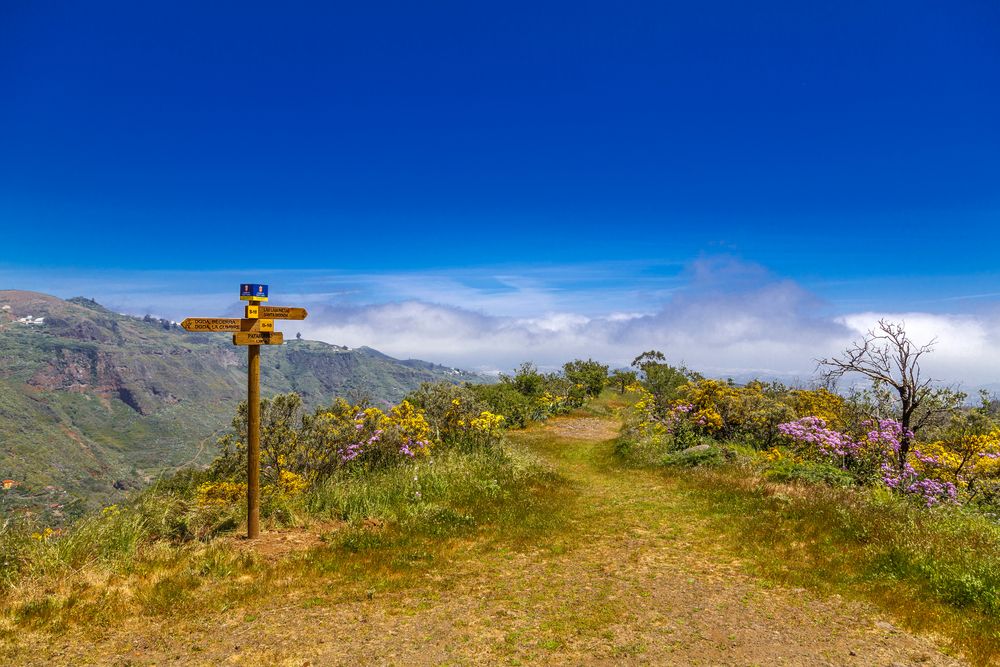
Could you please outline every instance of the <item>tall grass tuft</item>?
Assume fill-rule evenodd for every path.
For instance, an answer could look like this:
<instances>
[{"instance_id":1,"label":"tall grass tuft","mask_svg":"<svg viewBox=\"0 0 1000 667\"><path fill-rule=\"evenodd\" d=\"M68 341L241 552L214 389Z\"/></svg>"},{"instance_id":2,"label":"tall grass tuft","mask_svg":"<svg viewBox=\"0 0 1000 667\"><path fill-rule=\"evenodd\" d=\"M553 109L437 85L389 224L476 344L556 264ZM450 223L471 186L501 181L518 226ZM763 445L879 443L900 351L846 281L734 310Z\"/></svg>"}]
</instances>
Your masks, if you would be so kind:
<instances>
[{"instance_id":1,"label":"tall grass tuft","mask_svg":"<svg viewBox=\"0 0 1000 667\"><path fill-rule=\"evenodd\" d=\"M532 458L499 448L469 452L448 451L409 466L401 466L368 474L345 471L326 480L309 492L304 501L310 515L352 522L373 519L410 530L434 532L460 532L480 524L509 522L524 513L524 507L533 494L555 486L559 482L555 474Z\"/></svg>"}]
</instances>

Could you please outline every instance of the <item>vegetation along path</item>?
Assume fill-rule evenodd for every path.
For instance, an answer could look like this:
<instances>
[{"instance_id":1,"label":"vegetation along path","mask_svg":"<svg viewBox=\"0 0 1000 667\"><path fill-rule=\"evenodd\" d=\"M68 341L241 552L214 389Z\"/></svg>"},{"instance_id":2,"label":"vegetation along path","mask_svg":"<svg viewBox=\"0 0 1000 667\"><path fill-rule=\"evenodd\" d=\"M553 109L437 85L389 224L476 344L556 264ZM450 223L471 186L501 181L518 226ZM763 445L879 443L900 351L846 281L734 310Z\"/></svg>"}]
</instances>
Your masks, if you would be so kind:
<instances>
[{"instance_id":1,"label":"vegetation along path","mask_svg":"<svg viewBox=\"0 0 1000 667\"><path fill-rule=\"evenodd\" d=\"M936 649L932 638L910 635L858 602L774 586L750 576L719 537L687 507L686 492L657 472L621 468L612 457L618 422L606 415L582 413L554 419L513 435L517 443L547 460L569 483L570 491L558 497L555 522L529 539L499 538L482 531L439 547L412 576L395 585L354 581L342 571L283 588L255 606L181 618L167 616L129 621L107 633L73 637L76 631L38 642L19 661L40 663L313 665L342 664L628 664L725 665L950 665L961 663Z\"/></svg>"}]
</instances>

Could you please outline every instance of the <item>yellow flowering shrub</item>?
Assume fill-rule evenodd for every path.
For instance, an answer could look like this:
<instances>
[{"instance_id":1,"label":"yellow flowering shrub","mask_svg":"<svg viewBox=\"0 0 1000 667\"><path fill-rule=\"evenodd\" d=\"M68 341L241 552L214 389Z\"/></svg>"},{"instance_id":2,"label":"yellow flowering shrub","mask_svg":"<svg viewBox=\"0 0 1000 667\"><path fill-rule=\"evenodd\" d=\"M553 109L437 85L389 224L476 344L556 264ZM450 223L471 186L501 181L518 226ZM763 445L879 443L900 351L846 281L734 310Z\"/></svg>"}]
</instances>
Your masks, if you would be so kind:
<instances>
[{"instance_id":1,"label":"yellow flowering shrub","mask_svg":"<svg viewBox=\"0 0 1000 667\"><path fill-rule=\"evenodd\" d=\"M266 407L262 400L261 443L261 480L263 488L276 495L290 496L302 493L310 484L327 477L344 466L385 467L428 454L437 437L423 411L407 400L385 411L375 406L353 404L341 398L311 414L302 415L298 410L301 404L295 394L276 396ZM245 480L246 458L245 405L234 420L234 432L219 441L223 452L213 465L213 477L227 481L207 484L199 491L199 501L204 504L223 503L237 491L225 485ZM457 398L451 408L465 407ZM462 421L457 411L453 422Z\"/></svg>"},{"instance_id":2,"label":"yellow flowering shrub","mask_svg":"<svg viewBox=\"0 0 1000 667\"><path fill-rule=\"evenodd\" d=\"M295 496L304 492L308 486L308 481L302 476L287 470L281 473L278 480L277 489L279 493L288 496Z\"/></svg>"},{"instance_id":3,"label":"yellow flowering shrub","mask_svg":"<svg viewBox=\"0 0 1000 667\"><path fill-rule=\"evenodd\" d=\"M656 413L655 396L639 383L633 383L626 386L626 393L635 399L627 408L624 413L625 429L627 436L634 438L644 438L661 437L666 434L666 427L657 417Z\"/></svg>"},{"instance_id":4,"label":"yellow flowering shrub","mask_svg":"<svg viewBox=\"0 0 1000 667\"><path fill-rule=\"evenodd\" d=\"M225 505L237 502L245 499L247 494L247 484L228 481L205 482L198 487L196 494L197 502L200 506Z\"/></svg>"},{"instance_id":5,"label":"yellow flowering shrub","mask_svg":"<svg viewBox=\"0 0 1000 667\"><path fill-rule=\"evenodd\" d=\"M777 463L789 461L795 464L801 464L805 461L802 457L795 453L775 447L761 453L761 459L769 463Z\"/></svg>"},{"instance_id":6,"label":"yellow flowering shrub","mask_svg":"<svg viewBox=\"0 0 1000 667\"><path fill-rule=\"evenodd\" d=\"M789 391L787 401L793 410L795 418L811 417L822 417L828 428L840 431L845 427L844 418L846 401L843 397L825 389L821 388L813 390L804 390L798 389Z\"/></svg>"},{"instance_id":7,"label":"yellow flowering shrub","mask_svg":"<svg viewBox=\"0 0 1000 667\"><path fill-rule=\"evenodd\" d=\"M702 430L717 434L720 438L741 438L764 448L774 443L777 424L792 417L792 409L778 399L774 388L758 381L753 381L742 387L737 387L723 381L711 379L700 379L686 383L678 390L683 398L678 402L691 404L696 423L700 420Z\"/></svg>"},{"instance_id":8,"label":"yellow flowering shrub","mask_svg":"<svg viewBox=\"0 0 1000 667\"><path fill-rule=\"evenodd\" d=\"M718 413L720 408L732 400L739 391L737 388L733 387L722 381L710 379L704 379L687 383L680 388L680 393L684 400L682 401L694 405L696 409L704 409L711 408Z\"/></svg>"},{"instance_id":9,"label":"yellow flowering shrub","mask_svg":"<svg viewBox=\"0 0 1000 667\"><path fill-rule=\"evenodd\" d=\"M536 408L535 412L539 419L547 415L558 414L576 406L578 402L576 398L568 395L558 394L547 391L534 398L534 403Z\"/></svg>"},{"instance_id":10,"label":"yellow flowering shrub","mask_svg":"<svg viewBox=\"0 0 1000 667\"><path fill-rule=\"evenodd\" d=\"M950 438L917 445L913 453L913 466L918 472L953 484L960 490L973 496L983 490L984 485L1000 483L1000 427L987 433L973 433L957 434Z\"/></svg>"},{"instance_id":11,"label":"yellow flowering shrub","mask_svg":"<svg viewBox=\"0 0 1000 667\"><path fill-rule=\"evenodd\" d=\"M473 430L486 433L492 433L503 428L505 418L501 415L494 414L487 411L482 411L480 416L471 420L470 425Z\"/></svg>"},{"instance_id":12,"label":"yellow flowering shrub","mask_svg":"<svg viewBox=\"0 0 1000 667\"><path fill-rule=\"evenodd\" d=\"M478 415L470 418L458 420L450 436L452 443L460 447L476 449L489 448L497 445L502 439L506 420L504 416L486 411L481 411Z\"/></svg>"},{"instance_id":13,"label":"yellow flowering shrub","mask_svg":"<svg viewBox=\"0 0 1000 667\"><path fill-rule=\"evenodd\" d=\"M724 424L721 416L713 407L706 407L695 412L692 417L695 423L705 431L712 432L720 430Z\"/></svg>"},{"instance_id":14,"label":"yellow flowering shrub","mask_svg":"<svg viewBox=\"0 0 1000 667\"><path fill-rule=\"evenodd\" d=\"M415 408L409 401L404 400L390 411L386 427L397 429L400 438L409 443L409 448L416 454L429 455L431 446L431 428L425 417L424 413Z\"/></svg>"}]
</instances>

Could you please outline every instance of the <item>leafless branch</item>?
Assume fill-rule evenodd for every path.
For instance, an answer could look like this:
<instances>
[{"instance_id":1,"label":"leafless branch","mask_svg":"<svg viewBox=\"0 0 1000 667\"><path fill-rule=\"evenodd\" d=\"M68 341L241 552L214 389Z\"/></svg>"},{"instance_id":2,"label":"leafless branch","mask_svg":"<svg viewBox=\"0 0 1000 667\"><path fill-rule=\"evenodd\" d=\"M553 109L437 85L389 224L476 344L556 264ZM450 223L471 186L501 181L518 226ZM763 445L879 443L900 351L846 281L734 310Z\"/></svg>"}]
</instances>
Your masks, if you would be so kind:
<instances>
[{"instance_id":1,"label":"leafless branch","mask_svg":"<svg viewBox=\"0 0 1000 667\"><path fill-rule=\"evenodd\" d=\"M914 423L914 413L931 391L932 379L922 377L920 360L923 355L933 350L937 340L918 346L906 334L905 323L895 323L881 318L876 327L866 332L859 341L854 341L842 356L818 360L818 366L824 368L822 375L827 382L834 381L848 374L859 374L874 382L882 383L895 389L900 401L900 421L903 427L904 434L900 449L900 466L904 461L910 444L906 432L918 429L934 416L934 410L928 410Z\"/></svg>"}]
</instances>

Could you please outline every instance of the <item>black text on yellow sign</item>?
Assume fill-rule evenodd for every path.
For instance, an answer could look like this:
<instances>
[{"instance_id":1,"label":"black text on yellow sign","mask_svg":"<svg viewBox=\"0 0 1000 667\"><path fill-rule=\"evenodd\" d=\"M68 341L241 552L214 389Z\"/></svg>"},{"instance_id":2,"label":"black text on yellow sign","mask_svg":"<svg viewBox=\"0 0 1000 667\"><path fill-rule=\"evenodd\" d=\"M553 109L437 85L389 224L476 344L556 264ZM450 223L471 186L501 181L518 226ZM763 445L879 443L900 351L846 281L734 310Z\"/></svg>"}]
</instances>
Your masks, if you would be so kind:
<instances>
[{"instance_id":1,"label":"black text on yellow sign","mask_svg":"<svg viewBox=\"0 0 1000 667\"><path fill-rule=\"evenodd\" d=\"M233 335L233 345L279 345L283 344L283 334L280 332L241 332Z\"/></svg>"},{"instance_id":2,"label":"black text on yellow sign","mask_svg":"<svg viewBox=\"0 0 1000 667\"><path fill-rule=\"evenodd\" d=\"M248 319L226 318L187 318L180 324L185 330L195 332L226 332L253 331L274 332L274 326L273 319Z\"/></svg>"},{"instance_id":3,"label":"black text on yellow sign","mask_svg":"<svg viewBox=\"0 0 1000 667\"><path fill-rule=\"evenodd\" d=\"M287 320L302 320L306 318L308 314L306 308L296 307L274 306L257 306L259 317Z\"/></svg>"}]
</instances>

